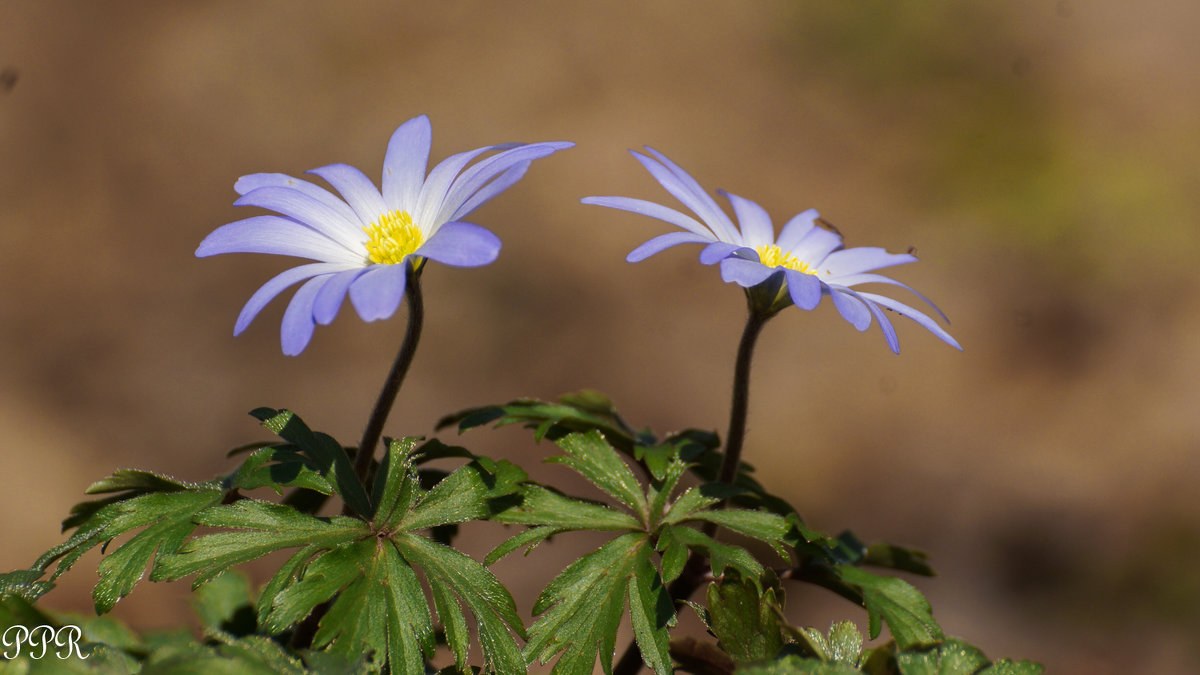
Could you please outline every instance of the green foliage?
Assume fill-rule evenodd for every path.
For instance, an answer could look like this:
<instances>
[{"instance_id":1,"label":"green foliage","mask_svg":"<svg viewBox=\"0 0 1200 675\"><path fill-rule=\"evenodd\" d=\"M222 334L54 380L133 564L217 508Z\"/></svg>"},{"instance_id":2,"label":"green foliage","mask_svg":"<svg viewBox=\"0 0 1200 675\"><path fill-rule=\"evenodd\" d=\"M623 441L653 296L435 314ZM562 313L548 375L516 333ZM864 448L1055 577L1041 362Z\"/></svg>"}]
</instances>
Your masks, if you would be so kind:
<instances>
[{"instance_id":1,"label":"green foliage","mask_svg":"<svg viewBox=\"0 0 1200 675\"><path fill-rule=\"evenodd\" d=\"M785 519L774 514L713 510L727 490L718 486L692 487L672 503L671 498L687 466L677 455L662 469L662 478L643 486L599 430L563 435L556 442L564 454L546 460L568 466L616 501L616 508L565 496L537 484L526 484L521 505L494 515L495 521L532 526L495 549L486 559L489 563L525 545L530 547L552 535L568 531L589 529L624 533L571 564L544 589L534 605L534 614L541 615L531 628L525 656L544 663L559 654L554 673L590 673L598 655L605 670L610 670L617 627L627 602L635 635L647 665L660 674L671 670L667 629L675 623L675 610L663 582L679 574L688 551L697 551L711 558L714 575L729 569L756 580L765 570L744 548L720 543L691 525L712 523L767 542L782 551L783 540L790 528ZM661 570L652 563L652 554L663 551Z\"/></svg>"},{"instance_id":2,"label":"green foliage","mask_svg":"<svg viewBox=\"0 0 1200 675\"><path fill-rule=\"evenodd\" d=\"M200 484L142 471L122 470L91 486L87 492L105 496L75 506L63 526L73 534L26 569L0 574L0 625L81 625L86 659L64 664L21 658L6 665L5 672L152 673L401 673L425 675L439 645L454 659L446 674L466 672L475 633L484 672L523 673L532 662L553 663L553 673L590 674L597 662L610 673L619 625L627 614L643 663L659 675L681 667L693 672L936 675L1036 675L1041 668L1028 662L988 661L980 650L944 635L923 595L907 581L867 571L866 566L932 575L924 553L884 543L867 544L848 531L834 537L807 526L790 504L768 493L744 466L734 486L714 481L721 460L717 436L691 429L659 439L648 430L634 432L605 397L586 391L551 404L528 400L466 411L442 420L442 425L525 424L562 451L549 459L584 477L606 501L576 497L535 482L513 464L477 456L464 448L413 438L390 440L383 457L361 481L351 462L354 451L309 428L290 411L261 408L252 414L284 442L256 443L235 451L244 460L231 474ZM137 635L112 619L48 615L33 605L86 550L105 549L94 594L98 614L106 612L148 572L153 582L192 577L193 605L205 637L199 642L185 632ZM508 590L485 566L522 548L527 553L554 535L579 531L609 532L612 538L572 562L543 589L531 610L536 619L526 630ZM833 624L828 633L789 625L784 613L784 585L798 582L819 585L864 607L872 640L888 626L890 642L863 652L864 637L850 621ZM477 562L448 545L460 524L479 519L526 527ZM691 603L716 642L671 637L678 601L703 584L704 605ZM258 592L235 567L277 552L291 552ZM330 497L344 503L342 515L321 515ZM434 461L457 460L457 469L428 468ZM762 559L741 543L757 540ZM278 501L248 497L256 489Z\"/></svg>"}]
</instances>

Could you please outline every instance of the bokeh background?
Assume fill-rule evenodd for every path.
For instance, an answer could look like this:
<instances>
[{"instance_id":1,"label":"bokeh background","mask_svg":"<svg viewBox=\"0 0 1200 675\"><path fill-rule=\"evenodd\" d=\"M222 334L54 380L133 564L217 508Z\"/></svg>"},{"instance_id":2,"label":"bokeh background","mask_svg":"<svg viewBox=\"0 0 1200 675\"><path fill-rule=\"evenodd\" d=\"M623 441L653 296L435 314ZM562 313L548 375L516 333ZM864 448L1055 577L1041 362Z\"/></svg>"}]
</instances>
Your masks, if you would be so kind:
<instances>
[{"instance_id":1,"label":"bokeh background","mask_svg":"<svg viewBox=\"0 0 1200 675\"><path fill-rule=\"evenodd\" d=\"M1034 657L1058 673L1194 672L1200 626L1200 414L1200 287L1194 265L1200 251L1200 5L1186 0L1017 0L946 3L640 0L416 3L171 2L5 2L0 11L0 428L4 441L0 569L23 567L60 540L56 525L89 483L117 467L139 467L202 480L230 468L223 450L266 435L245 412L260 405L286 406L348 443L355 440L403 332L403 317L366 325L346 311L297 359L279 354L279 300L240 338L230 336L235 315L252 291L291 261L259 255L194 259L194 247L214 227L249 214L231 207L235 178L256 171L299 172L334 162L352 163L377 178L387 138L400 122L424 112L434 121L434 157L505 140L573 140L578 148L536 163L524 181L474 214L505 241L498 263L478 270L428 269L425 341L387 429L394 434L430 434L439 415L472 405L593 388L609 393L632 422L665 431L694 425L724 431L732 357L744 316L743 295L681 248L632 266L623 255L668 225L578 203L583 195L612 194L672 201L625 151L650 143L709 186L755 198L779 221L815 206L854 244L916 249L922 261L893 273L939 302L966 351L955 352L912 323L897 319L903 354L892 356L876 329L859 335L827 303L811 313L789 310L766 328L754 373L748 454L768 486L790 498L814 526L926 549L942 576L918 582L945 628L998 656ZM141 587L114 612L140 628L178 623L187 585ZM520 591L523 608L550 573L587 543L563 538L497 571ZM511 429L465 436L470 447L513 459L553 480L564 475L537 462L552 450ZM819 590L793 589L789 605L796 622L819 625L862 614ZM59 609L86 609L97 558L85 558L44 602ZM473 528L461 541L479 555L504 533Z\"/></svg>"}]
</instances>

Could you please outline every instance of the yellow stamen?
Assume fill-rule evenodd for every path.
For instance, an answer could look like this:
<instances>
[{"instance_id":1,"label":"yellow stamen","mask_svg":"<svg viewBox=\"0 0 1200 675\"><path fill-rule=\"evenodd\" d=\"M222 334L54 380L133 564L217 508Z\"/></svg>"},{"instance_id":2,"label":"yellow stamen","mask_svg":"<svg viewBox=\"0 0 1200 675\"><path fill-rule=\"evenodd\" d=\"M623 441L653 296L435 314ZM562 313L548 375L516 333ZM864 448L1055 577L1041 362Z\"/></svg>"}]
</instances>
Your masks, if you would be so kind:
<instances>
[{"instance_id":1,"label":"yellow stamen","mask_svg":"<svg viewBox=\"0 0 1200 675\"><path fill-rule=\"evenodd\" d=\"M782 267L807 274L816 274L815 270L792 254L782 251L775 243L756 247L761 263L769 267Z\"/></svg>"},{"instance_id":2,"label":"yellow stamen","mask_svg":"<svg viewBox=\"0 0 1200 675\"><path fill-rule=\"evenodd\" d=\"M365 244L370 262L377 264L396 264L402 262L406 256L412 254L423 244L424 234L413 222L409 212L394 210L383 214L377 222L362 228L369 238Z\"/></svg>"}]
</instances>

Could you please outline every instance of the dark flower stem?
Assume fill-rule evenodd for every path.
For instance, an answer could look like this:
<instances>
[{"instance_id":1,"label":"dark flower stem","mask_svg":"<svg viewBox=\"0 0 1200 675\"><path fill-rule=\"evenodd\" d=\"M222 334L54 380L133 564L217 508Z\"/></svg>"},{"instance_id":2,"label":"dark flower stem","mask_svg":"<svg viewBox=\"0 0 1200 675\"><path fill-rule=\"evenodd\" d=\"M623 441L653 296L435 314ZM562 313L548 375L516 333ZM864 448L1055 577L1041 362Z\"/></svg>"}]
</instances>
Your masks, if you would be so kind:
<instances>
[{"instance_id":1,"label":"dark flower stem","mask_svg":"<svg viewBox=\"0 0 1200 675\"><path fill-rule=\"evenodd\" d=\"M745 433L745 429L748 409L749 383L753 351L759 335L770 315L755 311L752 307L740 341L736 360L729 426L726 438L724 457L718 481L731 485L736 482Z\"/></svg>"},{"instance_id":2,"label":"dark flower stem","mask_svg":"<svg viewBox=\"0 0 1200 675\"><path fill-rule=\"evenodd\" d=\"M736 482L745 433L748 406L749 384L753 351L762 328L775 312L759 309L751 299L749 316L740 341L736 358L729 427L726 437L724 456L718 481L731 485ZM701 556L693 553L689 558L681 575L668 586L668 593L674 602L688 599L709 577L707 561ZM637 641L632 641L613 670L613 675L634 675L642 668L643 663ZM705 533L711 535L716 525L706 522Z\"/></svg>"},{"instance_id":3,"label":"dark flower stem","mask_svg":"<svg viewBox=\"0 0 1200 675\"><path fill-rule=\"evenodd\" d=\"M423 301L419 283L419 272L408 262L408 266L405 291L409 314L406 334L391 370L384 384L359 444L355 464L355 473L369 493L371 488L367 483L367 476L374 453L382 434L383 427L414 357L423 325Z\"/></svg>"}]
</instances>

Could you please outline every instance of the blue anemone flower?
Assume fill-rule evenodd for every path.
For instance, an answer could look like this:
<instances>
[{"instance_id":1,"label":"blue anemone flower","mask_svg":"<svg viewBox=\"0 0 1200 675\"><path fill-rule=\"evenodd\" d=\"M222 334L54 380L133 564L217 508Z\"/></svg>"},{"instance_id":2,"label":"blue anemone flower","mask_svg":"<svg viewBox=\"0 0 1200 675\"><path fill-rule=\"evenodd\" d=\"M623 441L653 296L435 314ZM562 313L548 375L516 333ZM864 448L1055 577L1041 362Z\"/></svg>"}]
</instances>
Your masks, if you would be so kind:
<instances>
[{"instance_id":1,"label":"blue anemone flower","mask_svg":"<svg viewBox=\"0 0 1200 675\"><path fill-rule=\"evenodd\" d=\"M610 196L585 197L582 202L636 213L664 221L683 229L654 237L632 251L626 259L635 263L673 246L688 243L706 244L699 257L702 264L720 264L722 279L749 289L764 289L768 280L782 280L786 285L786 296L771 288L768 303L776 312L780 301L807 310L814 309L827 294L842 317L862 332L876 319L892 352L899 353L897 334L881 307L912 319L951 346L961 349L959 343L925 313L890 298L852 288L861 284L874 283L903 287L928 304L945 322L947 317L923 296L902 283L871 271L918 260L912 254L894 254L877 247L844 248L840 234L818 226L819 214L811 209L795 216L785 224L776 239L770 215L756 202L722 191L717 191L731 203L738 222L737 226L693 178L664 155L647 146L649 156L631 151L634 156L667 191L693 212L699 219L665 206L640 199Z\"/></svg>"},{"instance_id":2,"label":"blue anemone flower","mask_svg":"<svg viewBox=\"0 0 1200 675\"><path fill-rule=\"evenodd\" d=\"M275 172L244 175L234 186L241 196L233 205L265 208L279 215L259 215L221 226L206 237L195 252L199 257L238 252L293 256L317 261L286 270L257 289L236 319L234 335L242 333L265 305L290 286L304 281L285 310L281 328L282 351L288 355L301 354L311 339L316 324L327 325L334 320L347 294L360 317L367 322L392 317L405 295L407 268L420 269L426 259L457 267L475 267L495 261L502 243L494 233L461 218L521 179L533 160L573 146L569 142L515 143L490 146L454 155L440 162L426 175L431 139L431 124L424 114L405 122L392 135L384 158L382 191L360 170L341 163L310 170L332 186L341 197L313 183ZM478 157L493 150L497 153L471 164Z\"/></svg>"}]
</instances>

